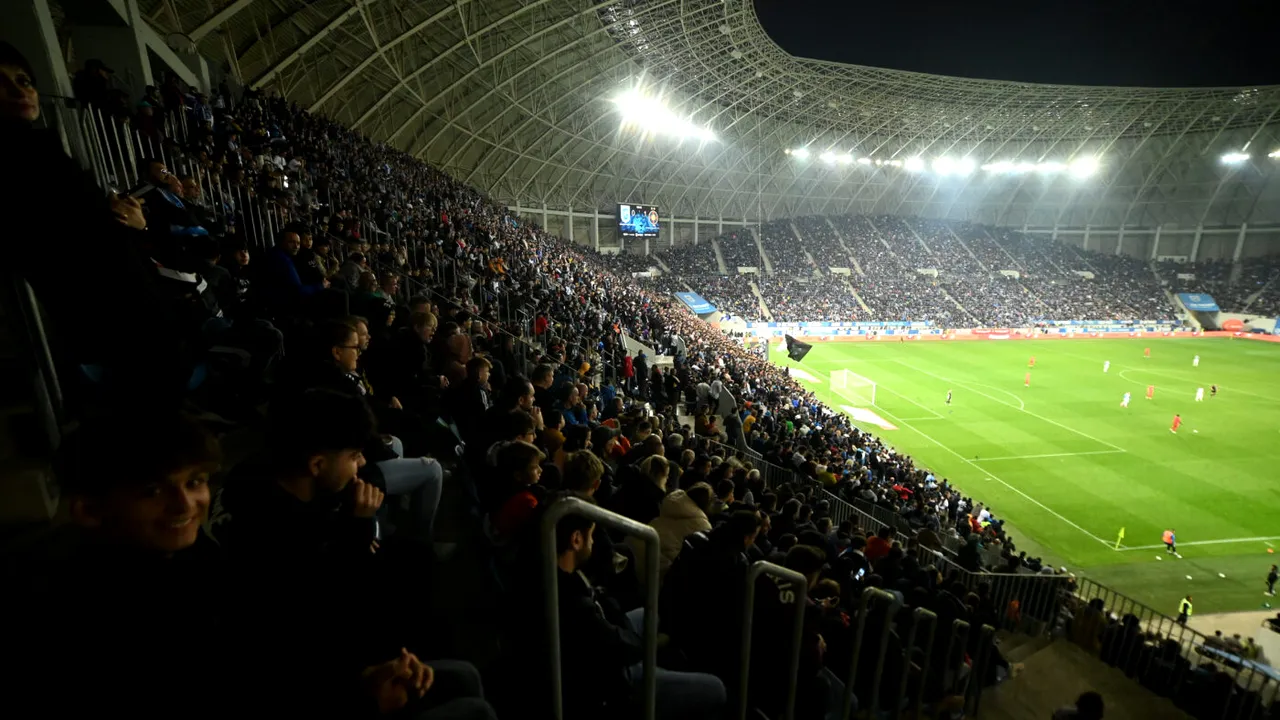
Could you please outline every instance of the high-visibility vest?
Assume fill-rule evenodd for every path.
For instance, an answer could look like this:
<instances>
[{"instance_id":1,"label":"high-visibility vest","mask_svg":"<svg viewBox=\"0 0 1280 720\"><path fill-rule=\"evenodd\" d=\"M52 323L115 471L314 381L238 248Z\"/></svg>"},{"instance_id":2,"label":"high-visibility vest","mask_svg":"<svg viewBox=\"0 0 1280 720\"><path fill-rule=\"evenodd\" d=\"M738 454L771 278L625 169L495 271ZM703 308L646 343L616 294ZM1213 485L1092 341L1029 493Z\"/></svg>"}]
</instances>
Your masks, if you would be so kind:
<instances>
[{"instance_id":1,"label":"high-visibility vest","mask_svg":"<svg viewBox=\"0 0 1280 720\"><path fill-rule=\"evenodd\" d=\"M1174 535L1172 531L1166 530L1163 534L1163 543L1168 544L1173 543Z\"/></svg>"},{"instance_id":2,"label":"high-visibility vest","mask_svg":"<svg viewBox=\"0 0 1280 720\"><path fill-rule=\"evenodd\" d=\"M1185 599L1180 603L1180 614L1184 614L1189 617L1193 615L1192 608L1192 604L1189 600Z\"/></svg>"}]
</instances>

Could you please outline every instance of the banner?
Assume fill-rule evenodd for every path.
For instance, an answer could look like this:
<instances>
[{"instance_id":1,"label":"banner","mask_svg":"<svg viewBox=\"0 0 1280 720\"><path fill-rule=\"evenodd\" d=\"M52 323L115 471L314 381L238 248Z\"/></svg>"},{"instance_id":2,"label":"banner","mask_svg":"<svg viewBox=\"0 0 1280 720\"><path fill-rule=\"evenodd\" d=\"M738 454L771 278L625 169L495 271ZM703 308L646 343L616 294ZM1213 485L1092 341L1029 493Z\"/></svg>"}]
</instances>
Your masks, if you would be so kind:
<instances>
[{"instance_id":1,"label":"banner","mask_svg":"<svg viewBox=\"0 0 1280 720\"><path fill-rule=\"evenodd\" d=\"M1220 309L1212 296L1206 294L1192 293L1179 293L1178 298L1188 310L1196 312L1218 312Z\"/></svg>"},{"instance_id":2,"label":"banner","mask_svg":"<svg viewBox=\"0 0 1280 720\"><path fill-rule=\"evenodd\" d=\"M698 315L711 313L716 311L716 307L710 303L698 294L691 292L678 292L672 294L683 303L693 312Z\"/></svg>"}]
</instances>

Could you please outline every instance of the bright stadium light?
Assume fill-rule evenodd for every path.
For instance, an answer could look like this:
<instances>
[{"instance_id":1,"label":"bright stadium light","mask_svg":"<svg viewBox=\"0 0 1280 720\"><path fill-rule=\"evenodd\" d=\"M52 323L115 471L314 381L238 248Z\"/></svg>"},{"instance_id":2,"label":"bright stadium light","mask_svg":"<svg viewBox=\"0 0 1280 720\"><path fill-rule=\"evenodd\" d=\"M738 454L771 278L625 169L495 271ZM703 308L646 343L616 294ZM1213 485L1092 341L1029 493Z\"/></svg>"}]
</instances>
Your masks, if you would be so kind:
<instances>
[{"instance_id":1,"label":"bright stadium light","mask_svg":"<svg viewBox=\"0 0 1280 720\"><path fill-rule=\"evenodd\" d=\"M717 140L715 133L709 127L696 125L690 117L683 117L669 106L666 99L660 94L649 94L638 88L632 88L618 94L612 101L617 107L622 117L621 124L623 128L635 128L645 135L663 135L681 139L695 139L701 142L713 142Z\"/></svg>"},{"instance_id":2,"label":"bright stadium light","mask_svg":"<svg viewBox=\"0 0 1280 720\"><path fill-rule=\"evenodd\" d=\"M1099 162L1097 158L1092 156L1086 156L1071 160L1068 166L1069 171L1072 176L1078 179L1084 179L1096 173L1099 167Z\"/></svg>"},{"instance_id":3,"label":"bright stadium light","mask_svg":"<svg viewBox=\"0 0 1280 720\"><path fill-rule=\"evenodd\" d=\"M941 157L935 159L932 164L932 168L935 173L945 176L953 173L955 169L955 161L950 158Z\"/></svg>"},{"instance_id":4,"label":"bright stadium light","mask_svg":"<svg viewBox=\"0 0 1280 720\"><path fill-rule=\"evenodd\" d=\"M961 176L967 176L972 174L976 169L976 162L971 158L965 158L960 160L956 164L956 172Z\"/></svg>"},{"instance_id":5,"label":"bright stadium light","mask_svg":"<svg viewBox=\"0 0 1280 720\"><path fill-rule=\"evenodd\" d=\"M1249 160L1251 156L1247 153L1243 152L1229 152L1222 155L1220 159L1222 163L1230 165L1237 165L1245 162Z\"/></svg>"},{"instance_id":6,"label":"bright stadium light","mask_svg":"<svg viewBox=\"0 0 1280 720\"><path fill-rule=\"evenodd\" d=\"M1275 159L1280 159L1280 148L1269 153L1268 154L1268 158Z\"/></svg>"},{"instance_id":7,"label":"bright stadium light","mask_svg":"<svg viewBox=\"0 0 1280 720\"><path fill-rule=\"evenodd\" d=\"M795 158L803 160L809 158L810 154L809 149L801 147L791 150L790 153Z\"/></svg>"},{"instance_id":8,"label":"bright stadium light","mask_svg":"<svg viewBox=\"0 0 1280 720\"><path fill-rule=\"evenodd\" d=\"M853 156L847 153L839 155L836 159L842 165L847 165L853 163Z\"/></svg>"},{"instance_id":9,"label":"bright stadium light","mask_svg":"<svg viewBox=\"0 0 1280 720\"><path fill-rule=\"evenodd\" d=\"M919 172L925 170L925 163L924 159L918 156L907 158L904 165L906 170L910 172Z\"/></svg>"},{"instance_id":10,"label":"bright stadium light","mask_svg":"<svg viewBox=\"0 0 1280 720\"><path fill-rule=\"evenodd\" d=\"M836 161L836 156L833 152L827 151L822 153L819 157L820 160L826 164L834 164Z\"/></svg>"},{"instance_id":11,"label":"bright stadium light","mask_svg":"<svg viewBox=\"0 0 1280 720\"><path fill-rule=\"evenodd\" d=\"M1038 162L1035 166L1036 171L1043 174L1051 174L1060 172L1067 168L1066 164L1055 161Z\"/></svg>"},{"instance_id":12,"label":"bright stadium light","mask_svg":"<svg viewBox=\"0 0 1280 720\"><path fill-rule=\"evenodd\" d=\"M859 157L857 162L862 165L871 165L873 160L869 157Z\"/></svg>"}]
</instances>

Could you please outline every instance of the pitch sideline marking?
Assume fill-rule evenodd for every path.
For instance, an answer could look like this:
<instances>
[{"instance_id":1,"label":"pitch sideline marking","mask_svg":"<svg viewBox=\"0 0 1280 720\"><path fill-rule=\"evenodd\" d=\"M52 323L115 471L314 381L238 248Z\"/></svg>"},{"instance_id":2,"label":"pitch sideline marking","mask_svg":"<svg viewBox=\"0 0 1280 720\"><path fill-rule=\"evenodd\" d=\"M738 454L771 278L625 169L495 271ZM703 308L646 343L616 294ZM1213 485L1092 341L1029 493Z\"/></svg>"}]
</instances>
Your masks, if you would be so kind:
<instances>
[{"instance_id":1,"label":"pitch sideline marking","mask_svg":"<svg viewBox=\"0 0 1280 720\"><path fill-rule=\"evenodd\" d=\"M1198 383L1202 381L1180 377L1170 373L1193 373L1195 370L1160 370L1124 365L1116 365L1127 371L1131 370L1165 377L1199 387ZM1241 394L1272 402L1280 402L1279 399L1240 389L1233 389L1227 385L1219 384L1220 390L1231 390L1233 394ZM1094 358L1063 350L1062 354L1091 362L1096 362ZM1122 378L1143 385L1151 384L1126 378Z\"/></svg>"},{"instance_id":2,"label":"pitch sideline marking","mask_svg":"<svg viewBox=\"0 0 1280 720\"><path fill-rule=\"evenodd\" d=\"M1195 546L1252 542L1262 542L1269 545L1271 540L1280 540L1280 536L1268 536L1264 537L1234 538L1214 540L1196 541L1182 543L1178 543L1178 546ZM1126 546L1122 547L1117 551L1121 552L1139 550L1163 549L1167 546L1163 544L1154 544L1156 545L1133 546Z\"/></svg>"},{"instance_id":3,"label":"pitch sideline marking","mask_svg":"<svg viewBox=\"0 0 1280 720\"><path fill-rule=\"evenodd\" d=\"M1120 452L1128 452L1124 449L1114 444L1097 438L1088 434L1065 425L1059 422L1022 408L1017 408L1011 404L979 391L978 393L994 401L1012 408L1036 418L1074 433ZM952 384L950 379L916 367L898 359L897 362L919 372Z\"/></svg>"},{"instance_id":4,"label":"pitch sideline marking","mask_svg":"<svg viewBox=\"0 0 1280 720\"><path fill-rule=\"evenodd\" d=\"M1070 452L1059 453L1010 456L1006 456L987 458L979 458L974 461L981 462L1011 460L1021 460L1043 458L1066 457L1113 454L1120 454L1126 452L1122 450L1102 450L1098 451Z\"/></svg>"},{"instance_id":5,"label":"pitch sideline marking","mask_svg":"<svg viewBox=\"0 0 1280 720\"><path fill-rule=\"evenodd\" d=\"M983 475L996 481L1058 519L1105 546L1112 547L1113 543L1094 534L1012 485L986 470L982 468L974 462L923 432L915 428L909 423L894 415L883 408L879 408L889 417L896 419L899 423L915 432L941 449L946 451L978 470Z\"/></svg>"}]
</instances>

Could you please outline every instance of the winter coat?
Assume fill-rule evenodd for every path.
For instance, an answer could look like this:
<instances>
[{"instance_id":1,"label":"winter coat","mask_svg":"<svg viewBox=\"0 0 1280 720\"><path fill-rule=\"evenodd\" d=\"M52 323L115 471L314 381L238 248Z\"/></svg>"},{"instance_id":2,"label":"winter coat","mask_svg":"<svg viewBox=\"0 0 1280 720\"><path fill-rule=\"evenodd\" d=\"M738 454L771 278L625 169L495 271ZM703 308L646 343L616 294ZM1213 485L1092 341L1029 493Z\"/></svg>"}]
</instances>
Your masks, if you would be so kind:
<instances>
[{"instance_id":1,"label":"winter coat","mask_svg":"<svg viewBox=\"0 0 1280 720\"><path fill-rule=\"evenodd\" d=\"M683 490L676 490L666 496L661 503L659 516L648 524L658 532L660 543L661 556L659 562L659 574L660 580L664 578L678 555L684 543L685 538L697 532L709 532L712 527L706 515ZM639 581L643 584L645 580L644 573L646 554L644 544L636 538L628 536L627 541L632 547L635 555L635 568Z\"/></svg>"}]
</instances>

